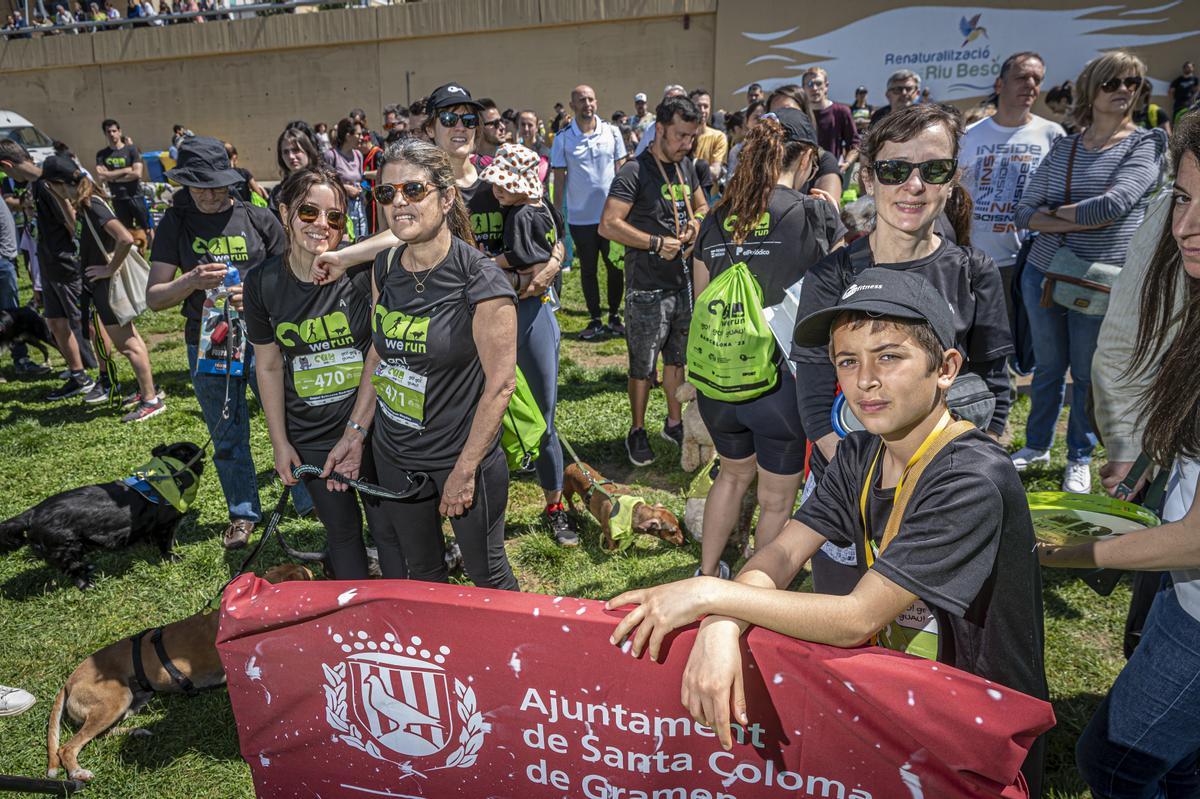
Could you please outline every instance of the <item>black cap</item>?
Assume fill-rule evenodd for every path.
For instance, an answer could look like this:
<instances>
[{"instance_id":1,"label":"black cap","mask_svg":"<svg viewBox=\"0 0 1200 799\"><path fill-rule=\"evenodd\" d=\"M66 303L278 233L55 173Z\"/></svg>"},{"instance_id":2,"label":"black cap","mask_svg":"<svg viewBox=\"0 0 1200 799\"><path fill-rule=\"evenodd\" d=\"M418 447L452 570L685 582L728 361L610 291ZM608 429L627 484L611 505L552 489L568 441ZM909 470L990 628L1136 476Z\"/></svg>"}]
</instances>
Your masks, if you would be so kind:
<instances>
[{"instance_id":1,"label":"black cap","mask_svg":"<svg viewBox=\"0 0 1200 799\"><path fill-rule=\"evenodd\" d=\"M809 115L802 111L792 108L782 108L763 116L773 117L783 126L785 142L800 142L814 145L818 144L815 127Z\"/></svg>"},{"instance_id":2,"label":"black cap","mask_svg":"<svg viewBox=\"0 0 1200 799\"><path fill-rule=\"evenodd\" d=\"M868 89L865 85L861 85L856 88L855 93L868 93Z\"/></svg>"},{"instance_id":3,"label":"black cap","mask_svg":"<svg viewBox=\"0 0 1200 799\"><path fill-rule=\"evenodd\" d=\"M212 189L232 186L245 180L237 171L233 170L222 142L216 138L203 136L193 136L184 139L179 146L176 167L164 173L167 178L181 185L193 188Z\"/></svg>"},{"instance_id":4,"label":"black cap","mask_svg":"<svg viewBox=\"0 0 1200 799\"><path fill-rule=\"evenodd\" d=\"M48 181L59 182L74 186L80 182L83 173L71 158L59 155L54 155L46 158L42 165L42 179Z\"/></svg>"},{"instance_id":5,"label":"black cap","mask_svg":"<svg viewBox=\"0 0 1200 799\"><path fill-rule=\"evenodd\" d=\"M450 83L439 87L430 94L427 100L425 114L432 117L439 109L460 105L467 105L478 109L482 108L481 104L473 99L468 90L456 83Z\"/></svg>"},{"instance_id":6,"label":"black cap","mask_svg":"<svg viewBox=\"0 0 1200 799\"><path fill-rule=\"evenodd\" d=\"M837 305L806 316L796 326L794 333L795 344L810 347L826 346L830 340L833 321L841 314L847 311L863 312L874 315L928 322L943 348L949 349L955 346L954 313L945 297L925 278L911 272L882 268L870 268L858 274L843 293Z\"/></svg>"}]
</instances>

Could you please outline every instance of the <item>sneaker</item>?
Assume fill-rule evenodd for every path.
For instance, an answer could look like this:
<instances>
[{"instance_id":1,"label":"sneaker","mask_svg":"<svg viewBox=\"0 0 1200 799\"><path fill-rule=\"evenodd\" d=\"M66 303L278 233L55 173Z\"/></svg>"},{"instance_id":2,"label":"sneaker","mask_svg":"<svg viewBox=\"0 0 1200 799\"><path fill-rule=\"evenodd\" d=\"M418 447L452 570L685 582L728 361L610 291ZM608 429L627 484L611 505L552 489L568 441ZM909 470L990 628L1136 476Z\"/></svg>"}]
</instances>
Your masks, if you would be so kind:
<instances>
[{"instance_id":1,"label":"sneaker","mask_svg":"<svg viewBox=\"0 0 1200 799\"><path fill-rule=\"evenodd\" d=\"M716 576L720 579L726 580L731 579L731 571L729 566L724 560L719 561L718 572ZM701 568L697 568L694 574L695 577L703 576Z\"/></svg>"},{"instance_id":2,"label":"sneaker","mask_svg":"<svg viewBox=\"0 0 1200 799\"><path fill-rule=\"evenodd\" d=\"M574 522L561 503L552 509L548 508L544 511L544 518L558 544L564 547L575 547L579 545L580 541Z\"/></svg>"},{"instance_id":3,"label":"sneaker","mask_svg":"<svg viewBox=\"0 0 1200 799\"><path fill-rule=\"evenodd\" d=\"M136 392L127 395L122 399L121 406L123 409L135 406L143 402L143 398L140 392ZM158 387L156 397L160 401L165 399L166 395L166 391Z\"/></svg>"},{"instance_id":4,"label":"sneaker","mask_svg":"<svg viewBox=\"0 0 1200 799\"><path fill-rule=\"evenodd\" d=\"M603 329L610 335L618 337L624 337L626 333L626 329L619 315L609 315L608 322Z\"/></svg>"},{"instance_id":5,"label":"sneaker","mask_svg":"<svg viewBox=\"0 0 1200 799\"><path fill-rule=\"evenodd\" d=\"M223 541L224 548L228 550L240 549L246 545L255 527L255 523L248 520L241 519L232 521L224 532Z\"/></svg>"},{"instance_id":6,"label":"sneaker","mask_svg":"<svg viewBox=\"0 0 1200 799\"><path fill-rule=\"evenodd\" d=\"M1011 455L1012 463L1018 472L1024 471L1028 467L1033 464L1048 464L1050 461L1050 454L1049 450L1041 450L1024 447Z\"/></svg>"},{"instance_id":7,"label":"sneaker","mask_svg":"<svg viewBox=\"0 0 1200 799\"><path fill-rule=\"evenodd\" d=\"M83 398L83 402L90 405L104 404L110 401L113 395L113 389L110 383L100 381L96 381L91 390L86 393Z\"/></svg>"},{"instance_id":8,"label":"sneaker","mask_svg":"<svg viewBox=\"0 0 1200 799\"><path fill-rule=\"evenodd\" d=\"M598 319L592 319L584 330L579 335L580 339L586 341L596 340L604 335L605 331L604 327Z\"/></svg>"},{"instance_id":9,"label":"sneaker","mask_svg":"<svg viewBox=\"0 0 1200 799\"><path fill-rule=\"evenodd\" d=\"M137 406L131 411L122 417L121 421L125 423L138 422L144 421L165 411L165 403L160 399L157 398L151 402L139 402Z\"/></svg>"},{"instance_id":10,"label":"sneaker","mask_svg":"<svg viewBox=\"0 0 1200 799\"><path fill-rule=\"evenodd\" d=\"M653 462L655 457L649 443L648 436L644 428L633 428L629 433L625 441L625 445L630 462L636 466L646 466Z\"/></svg>"},{"instance_id":11,"label":"sneaker","mask_svg":"<svg viewBox=\"0 0 1200 799\"><path fill-rule=\"evenodd\" d=\"M1091 475L1089 463L1085 462L1068 460L1064 473L1062 485L1063 490L1071 493L1082 494L1090 493L1091 487Z\"/></svg>"},{"instance_id":12,"label":"sneaker","mask_svg":"<svg viewBox=\"0 0 1200 799\"><path fill-rule=\"evenodd\" d=\"M52 371L49 365L44 363L35 363L28 356L15 361L14 367L18 376L25 377L31 377L47 375Z\"/></svg>"},{"instance_id":13,"label":"sneaker","mask_svg":"<svg viewBox=\"0 0 1200 799\"><path fill-rule=\"evenodd\" d=\"M56 401L91 392L97 384L85 373L81 373L78 377L69 373L62 386L45 397L49 401Z\"/></svg>"},{"instance_id":14,"label":"sneaker","mask_svg":"<svg viewBox=\"0 0 1200 799\"><path fill-rule=\"evenodd\" d=\"M684 437L683 421L675 425L670 425L669 420L665 420L661 433L662 438L682 448Z\"/></svg>"},{"instance_id":15,"label":"sneaker","mask_svg":"<svg viewBox=\"0 0 1200 799\"><path fill-rule=\"evenodd\" d=\"M36 701L32 694L22 689L0 685L0 717L15 716L28 710Z\"/></svg>"}]
</instances>

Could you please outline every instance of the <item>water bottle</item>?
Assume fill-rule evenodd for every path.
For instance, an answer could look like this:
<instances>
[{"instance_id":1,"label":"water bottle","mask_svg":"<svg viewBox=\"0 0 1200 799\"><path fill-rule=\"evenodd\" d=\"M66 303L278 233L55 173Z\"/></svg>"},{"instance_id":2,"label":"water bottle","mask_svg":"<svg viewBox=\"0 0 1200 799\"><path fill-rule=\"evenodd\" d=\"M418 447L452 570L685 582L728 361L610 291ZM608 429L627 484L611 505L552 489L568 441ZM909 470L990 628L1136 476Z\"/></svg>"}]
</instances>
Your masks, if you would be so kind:
<instances>
[{"instance_id":1,"label":"water bottle","mask_svg":"<svg viewBox=\"0 0 1200 799\"><path fill-rule=\"evenodd\" d=\"M240 272L236 267L226 264L226 272L221 285L208 290L208 297L211 301L210 307L223 307L227 318L220 321L213 330L211 340L213 344L223 344L228 334L230 325L234 324L239 315L232 306L224 307L228 301L229 287L239 285L241 281Z\"/></svg>"}]
</instances>

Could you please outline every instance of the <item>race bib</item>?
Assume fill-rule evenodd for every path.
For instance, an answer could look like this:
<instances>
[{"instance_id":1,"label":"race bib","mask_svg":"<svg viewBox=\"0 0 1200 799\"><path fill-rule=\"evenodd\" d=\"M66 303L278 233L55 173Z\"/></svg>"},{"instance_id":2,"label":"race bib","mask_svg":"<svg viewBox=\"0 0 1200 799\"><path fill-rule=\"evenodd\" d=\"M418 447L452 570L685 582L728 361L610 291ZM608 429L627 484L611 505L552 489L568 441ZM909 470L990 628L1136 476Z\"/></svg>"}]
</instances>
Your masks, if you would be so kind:
<instances>
[{"instance_id":1,"label":"race bib","mask_svg":"<svg viewBox=\"0 0 1200 799\"><path fill-rule=\"evenodd\" d=\"M361 377L363 358L359 350L351 347L297 356L292 359L292 371L293 383L297 394L308 406L318 406L337 402L353 395Z\"/></svg>"},{"instance_id":2,"label":"race bib","mask_svg":"<svg viewBox=\"0 0 1200 799\"><path fill-rule=\"evenodd\" d=\"M380 408L385 415L394 422L419 430L423 430L424 407L427 377L397 365L380 363L372 377L372 382L376 389Z\"/></svg>"},{"instance_id":3,"label":"race bib","mask_svg":"<svg viewBox=\"0 0 1200 799\"><path fill-rule=\"evenodd\" d=\"M897 618L879 633L879 644L884 647L931 660L937 660L938 652L938 623L935 615L923 601L917 600L902 612Z\"/></svg>"}]
</instances>

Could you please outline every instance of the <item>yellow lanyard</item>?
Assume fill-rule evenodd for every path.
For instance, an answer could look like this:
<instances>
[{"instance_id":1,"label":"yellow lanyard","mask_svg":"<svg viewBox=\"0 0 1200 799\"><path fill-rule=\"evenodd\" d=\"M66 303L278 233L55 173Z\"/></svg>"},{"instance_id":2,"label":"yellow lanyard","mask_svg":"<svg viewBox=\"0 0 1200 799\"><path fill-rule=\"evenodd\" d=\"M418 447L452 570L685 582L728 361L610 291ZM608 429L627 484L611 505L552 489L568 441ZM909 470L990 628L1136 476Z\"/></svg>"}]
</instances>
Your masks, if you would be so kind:
<instances>
[{"instance_id":1,"label":"yellow lanyard","mask_svg":"<svg viewBox=\"0 0 1200 799\"><path fill-rule=\"evenodd\" d=\"M860 512L863 526L866 564L868 569L872 567L875 560L875 554L872 549L870 532L867 522L867 502L873 481L873 477L883 449L883 442L881 441L867 474L860 495ZM908 462L894 490L894 502L899 498L905 478L909 472L938 437L952 421L950 414L945 411L936 426L927 436ZM885 540L880 542L879 553L882 553L889 542ZM884 525L886 529L886 519Z\"/></svg>"}]
</instances>

